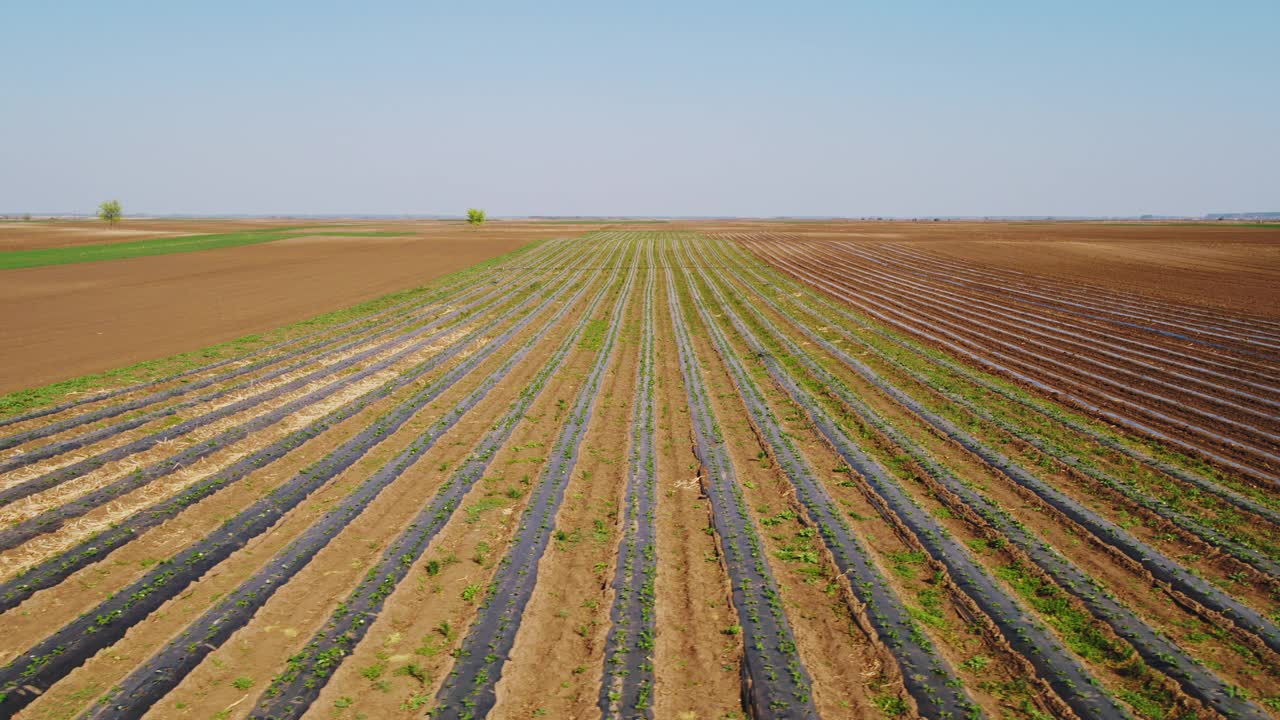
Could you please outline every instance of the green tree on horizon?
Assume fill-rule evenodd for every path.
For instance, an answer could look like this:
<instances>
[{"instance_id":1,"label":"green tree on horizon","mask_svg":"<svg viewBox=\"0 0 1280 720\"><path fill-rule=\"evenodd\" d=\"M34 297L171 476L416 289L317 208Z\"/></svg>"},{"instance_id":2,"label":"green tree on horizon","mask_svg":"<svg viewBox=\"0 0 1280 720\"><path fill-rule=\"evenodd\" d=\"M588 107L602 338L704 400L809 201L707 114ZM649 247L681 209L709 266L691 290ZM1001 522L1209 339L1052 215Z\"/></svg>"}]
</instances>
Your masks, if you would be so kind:
<instances>
[{"instance_id":1,"label":"green tree on horizon","mask_svg":"<svg viewBox=\"0 0 1280 720\"><path fill-rule=\"evenodd\" d=\"M473 208L467 209L467 222L474 226L482 225L486 220L486 213L483 209Z\"/></svg>"},{"instance_id":2,"label":"green tree on horizon","mask_svg":"<svg viewBox=\"0 0 1280 720\"><path fill-rule=\"evenodd\" d=\"M118 200L103 201L99 206L97 216L111 227L122 218L122 207Z\"/></svg>"}]
</instances>

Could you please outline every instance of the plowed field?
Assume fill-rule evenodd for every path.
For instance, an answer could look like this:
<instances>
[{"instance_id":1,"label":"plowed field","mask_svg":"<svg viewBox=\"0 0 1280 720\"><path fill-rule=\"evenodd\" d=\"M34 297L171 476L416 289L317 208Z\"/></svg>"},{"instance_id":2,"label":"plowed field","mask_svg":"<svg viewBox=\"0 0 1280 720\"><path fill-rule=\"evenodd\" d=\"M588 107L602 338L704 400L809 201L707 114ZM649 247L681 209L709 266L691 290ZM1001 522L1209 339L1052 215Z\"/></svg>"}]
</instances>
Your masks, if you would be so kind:
<instances>
[{"instance_id":1,"label":"plowed field","mask_svg":"<svg viewBox=\"0 0 1280 720\"><path fill-rule=\"evenodd\" d=\"M677 231L606 230L544 241L290 335L131 385L124 382L0 416L0 717L43 718L880 718L1280 718L1280 445L1280 325L1255 315L1019 270L884 238L870 241L723 224Z\"/></svg>"}]
</instances>

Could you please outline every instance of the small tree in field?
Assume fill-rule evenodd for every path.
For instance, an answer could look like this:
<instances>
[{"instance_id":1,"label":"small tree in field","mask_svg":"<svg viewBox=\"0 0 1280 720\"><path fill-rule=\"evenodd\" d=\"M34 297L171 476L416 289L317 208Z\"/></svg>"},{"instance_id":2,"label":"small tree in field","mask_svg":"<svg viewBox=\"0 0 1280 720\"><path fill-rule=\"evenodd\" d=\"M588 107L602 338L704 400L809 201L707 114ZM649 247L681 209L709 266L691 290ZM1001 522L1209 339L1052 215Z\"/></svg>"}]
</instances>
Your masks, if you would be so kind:
<instances>
[{"instance_id":1,"label":"small tree in field","mask_svg":"<svg viewBox=\"0 0 1280 720\"><path fill-rule=\"evenodd\" d=\"M467 222L474 226L482 225L486 220L486 212L482 209L472 208L467 210Z\"/></svg>"},{"instance_id":2,"label":"small tree in field","mask_svg":"<svg viewBox=\"0 0 1280 720\"><path fill-rule=\"evenodd\" d=\"M120 202L117 200L103 201L98 208L98 217L109 225L113 226L116 223L122 218L122 210Z\"/></svg>"}]
</instances>

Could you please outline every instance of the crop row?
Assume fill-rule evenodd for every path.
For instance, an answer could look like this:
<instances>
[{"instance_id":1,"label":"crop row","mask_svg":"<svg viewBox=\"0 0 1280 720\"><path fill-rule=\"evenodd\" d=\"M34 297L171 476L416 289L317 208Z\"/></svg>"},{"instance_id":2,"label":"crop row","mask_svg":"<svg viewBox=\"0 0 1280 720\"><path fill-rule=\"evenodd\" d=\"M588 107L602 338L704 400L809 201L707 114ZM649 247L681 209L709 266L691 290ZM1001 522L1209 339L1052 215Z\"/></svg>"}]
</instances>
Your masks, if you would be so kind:
<instances>
[{"instance_id":1,"label":"crop row","mask_svg":"<svg viewBox=\"0 0 1280 720\"><path fill-rule=\"evenodd\" d=\"M243 363L225 372L195 380L163 390L0 438L0 450L5 449L127 413L132 414L126 421L79 436L69 441L48 445L0 463L0 473L64 452L71 451L194 406L222 398L232 393L295 371L326 355L334 355L417 324L432 311L437 311L446 304L463 302L484 289L480 284L460 294L438 293L429 301L395 308L398 321L387 323L382 312L376 317L352 322L353 327L315 342L254 363ZM232 385L142 414L135 411L292 360L298 361ZM315 358L308 355L317 350Z\"/></svg>"},{"instance_id":2,"label":"crop row","mask_svg":"<svg viewBox=\"0 0 1280 720\"><path fill-rule=\"evenodd\" d=\"M657 569L655 511L656 503L657 461L655 449L655 323L654 297L656 280L653 245L651 241L646 248L648 272L645 281L639 363L637 367L637 395L632 418L627 482L624 499L623 534L619 544L617 566L612 586L616 597L610 613L611 630L606 641L604 673L601 684L599 704L603 717L613 720L653 718L655 611L655 581Z\"/></svg>"},{"instance_id":3,"label":"crop row","mask_svg":"<svg viewBox=\"0 0 1280 720\"><path fill-rule=\"evenodd\" d=\"M898 662L907 689L916 702L918 712L925 717L960 718L975 712L976 707L961 689L953 671L920 631L901 599L894 594L814 472L784 431L722 331L715 323L692 278L686 276L685 281L690 289L704 326L708 328L719 358L728 369L757 433L761 436L816 525L841 572L847 576L862 608L853 608L854 612L865 609L877 633ZM716 310L727 315L740 337L750 339L740 321L725 302L718 288L708 283L705 269L700 274L718 302ZM703 259L682 262L683 267L705 267Z\"/></svg>"},{"instance_id":4,"label":"crop row","mask_svg":"<svg viewBox=\"0 0 1280 720\"><path fill-rule=\"evenodd\" d=\"M1137 322L1148 323L1170 330L1194 330L1248 342L1261 341L1275 344L1280 341L1280 323L1257 318L1243 319L1210 309L1187 307L1170 308L1165 304L1136 295L1090 286L1069 286L1061 281L1028 283L1025 274L991 267L985 268L942 258L893 244L885 248L922 267L937 266L964 278L966 287L978 286L1010 292L1036 300L1085 311L1091 315L1114 316Z\"/></svg>"},{"instance_id":5,"label":"crop row","mask_svg":"<svg viewBox=\"0 0 1280 720\"><path fill-rule=\"evenodd\" d=\"M960 503L981 515L997 532L1023 551L1064 589L1081 600L1096 616L1112 626L1116 633L1131 643L1148 663L1181 682L1185 691L1224 712L1238 717L1263 717L1259 709L1233 694L1221 680L1186 656L1178 646L1156 633L1130 610L1122 606L1102 588L1096 587L1087 574L1036 538L1023 526L1010 518L1001 508L961 481L929 457L858 398L839 380L814 361L797 345L786 337L766 318L758 315L757 320L812 377L842 400L844 404L870 425L875 426L911 455L930 476L954 495ZM858 360L812 333L806 326L796 324L801 333L827 353L854 369L921 418L946 430L963 443L975 442L954 427L886 384ZM1008 473L1011 464L1006 459L996 458L997 466ZM760 296L765 304L780 312L779 308L768 298ZM751 331L738 324L745 337ZM983 449L983 453L991 460L990 451ZM771 371L782 372L775 366Z\"/></svg>"},{"instance_id":6,"label":"crop row","mask_svg":"<svg viewBox=\"0 0 1280 720\"><path fill-rule=\"evenodd\" d=\"M1070 370L1069 366L1026 350L1020 343L1001 340L978 330L984 323L933 321L906 306L911 297L899 295L891 297L862 288L852 288L837 274L820 268L820 260L809 260L802 264L776 254L766 258L779 268L892 327L899 327L937 346L993 369L1048 395L1068 401L1086 411L1163 442L1187 449L1226 468L1274 483L1280 481L1280 476L1267 469L1266 460L1273 452L1244 439L1217 432L1218 425L1212 421L1179 419L1169 414L1169 406L1153 406L1136 399L1156 395L1136 387L1126 385L1124 397L1096 386L1095 382L1114 388L1121 386L1086 370ZM1187 435L1193 431L1199 439Z\"/></svg>"},{"instance_id":7,"label":"crop row","mask_svg":"<svg viewBox=\"0 0 1280 720\"><path fill-rule=\"evenodd\" d=\"M1213 364L1219 361L1190 355L1183 348L1173 348L1116 334L1110 325L1069 314L1062 322L1073 322L1068 332L1059 322L1046 322L1042 308L1036 307L1037 312L1024 311L1003 303L963 294L953 289L950 282L943 282L941 287L876 269L880 264L878 255L850 247L843 255L866 261L858 264L842 263L838 265L849 278L865 277L883 283L885 287L910 291L913 295L936 298L948 307L964 310L966 314L978 311L990 322L1006 327L1015 321L1017 331L1033 339L1027 342L1044 349L1054 344L1074 350L1084 350L1090 354L1080 358L1087 364L1179 392L1186 392L1200 399L1265 419L1256 406L1277 408L1280 404L1255 392L1270 386L1241 380L1238 368L1227 367L1235 373L1214 370ZM1126 365L1122 367L1098 359L1104 358ZM1199 386L1204 392L1190 388L1187 384Z\"/></svg>"},{"instance_id":8,"label":"crop row","mask_svg":"<svg viewBox=\"0 0 1280 720\"><path fill-rule=\"evenodd\" d=\"M383 717L397 700L345 692L370 670L354 659L376 655L379 674L401 633L466 631L450 654L402 668L415 682L400 711L463 720L536 708L531 681L560 713L643 720L684 710L671 699L727 686L698 674L739 672L742 712L750 718L815 718L847 699L895 715L937 718L1022 717L1270 717L1280 636L1265 593L1280 577L1279 502L1223 473L1087 418L891 332L830 295L846 265L887 292L924 292L922 274L891 285L870 253L798 254L773 240L735 245L687 233L619 233L542 246L527 268L497 265L409 305L254 355L233 369L215 362L186 389L170 387L44 415L57 430L20 429L34 439L121 417L85 449L173 414L226 401L244 390L264 398L301 371L309 378L257 416L177 452L158 446L135 471L131 451L64 481L75 496L27 520L0 530L7 561L38 563L0 585L0 609L27 649L0 669L0 714L74 712L99 720L168 712L168 699L218 710L231 690L205 692L234 675L222 662L275 675L243 698L221 714L274 719L327 713L318 697ZM496 495L485 476L506 462L539 462L531 493L508 489L519 515L499 522L502 558L477 580L447 558L477 539L468 497ZM1070 308L1092 322L1166 323L1161 307L1130 299L1111 314L1085 296L1011 279L1026 302ZM682 624L688 599L667 594L685 573L725 622L727 630ZM685 478L659 475L659 409L690 442L661 452L676 474L696 470L703 498L676 495ZM1205 315L1190 335L1213 343L1249 339L1245 327ZM947 298L991 280L959 267L936 293ZM688 529L704 530L718 552L689 554ZM142 508L87 537L90 523L131 504ZM572 388L572 400L543 415L548 386ZM589 434L625 439L615 466ZM301 600L294 634L264 636ZM671 674L671 651L714 661ZM552 554L577 548L576 524L603 510L578 553ZM683 390L658 394L663 357ZM635 405L621 412L608 399L635 384ZM451 582L468 583L461 602L432 594ZM516 458L528 435L547 457ZM545 627L551 612L588 621ZM45 630L31 616L42 610L60 618ZM665 525L671 511L706 522ZM763 265L743 247L784 257ZM564 651L574 660L527 668ZM212 468L176 474L201 458ZM720 649L686 654L690 641ZM434 545L447 559L422 563ZM331 377L321 371L359 355ZM929 568L921 578L903 562Z\"/></svg>"},{"instance_id":9,"label":"crop row","mask_svg":"<svg viewBox=\"0 0 1280 720\"><path fill-rule=\"evenodd\" d=\"M0 548L11 548L35 536L55 531L70 519L81 516L125 494L197 461L246 437L254 431L264 428L336 393L353 383L382 371L453 333L452 329L446 328L414 343L352 374L348 374L285 404L263 415L225 431L215 437L192 446L174 455L133 471L99 489L90 492L70 502L48 510L30 519L0 531ZM254 454L250 460L238 463L236 467L247 472L297 446L297 433ZM418 371L402 377L405 382L437 366L442 360L418 367ZM204 483L203 487L210 490L223 484ZM0 591L3 602L10 602L8 592ZM514 307L519 301L518 295L507 302ZM483 334L474 330L469 337L475 339ZM316 433L309 433L302 437L314 437Z\"/></svg>"},{"instance_id":10,"label":"crop row","mask_svg":"<svg viewBox=\"0 0 1280 720\"><path fill-rule=\"evenodd\" d=\"M431 447L508 374L546 332L557 325L577 300L575 295L535 335L524 343L471 393L411 442L405 449L365 479L335 507L272 558L256 573L193 623L173 642L131 673L120 685L120 689L94 708L92 718L135 718L166 694L207 655L221 645L300 570L387 487L419 460ZM491 352L479 352L432 385L431 400L468 374L522 327L518 324L490 344ZM384 575L364 599L379 603L394 587L393 575ZM402 553L393 559L401 578L415 559ZM279 709L300 713L306 706L293 697ZM352 605L341 608L342 618L363 619L368 615L351 616ZM451 509L456 507L460 494L444 499ZM437 530L448 516L438 518ZM441 506L430 517L445 512ZM328 659L336 659L328 648ZM271 710L264 715L277 717ZM584 292L590 280L578 292Z\"/></svg>"},{"instance_id":11,"label":"crop row","mask_svg":"<svg viewBox=\"0 0 1280 720\"><path fill-rule=\"evenodd\" d=\"M1117 331L1116 325L1069 314L1062 316L1047 314L1042 307L1032 305L1032 311L1019 310L1007 297L993 296L993 300L983 300L981 296L960 295L949 283L910 278L916 268L900 268L860 249L849 249L833 254L825 249L814 249L811 256L838 269L845 282L871 282L883 287L909 291L912 300L925 302L935 314L948 312L967 317L976 309L983 310L983 318L1002 327L1010 327L1024 336L1037 337L1056 346L1089 350L1087 355L1080 358L1093 366L1180 392L1186 392L1202 401L1220 404L1265 418L1247 405L1275 406L1275 387L1265 383L1244 384L1242 388L1227 387L1251 372L1252 360L1232 364L1216 352L1195 352L1184 343L1165 345L1159 336L1156 341L1143 340L1148 334L1133 335ZM1197 393L1184 385L1188 382L1234 396L1236 404L1213 393ZM1128 364L1129 369L1102 362L1100 356ZM1220 366L1230 373L1218 373L1212 366ZM1193 374L1181 373L1173 368L1191 369ZM1229 384L1216 383L1211 377L1219 378ZM1129 328L1125 328L1151 332L1151 328ZM1179 381L1174 383L1165 382L1162 377ZM809 251L799 257L809 259ZM1037 341L1038 346L1051 347Z\"/></svg>"},{"instance_id":12,"label":"crop row","mask_svg":"<svg viewBox=\"0 0 1280 720\"><path fill-rule=\"evenodd\" d=\"M466 357L464 363L439 381L424 388L276 490L224 523L221 527L67 625L0 669L0 711L19 708L98 651L123 635L127 628L145 617L201 575L273 525L275 521L334 476L357 461L488 356L504 348L511 338L577 283L584 270L578 269L568 281L545 293L545 298L507 329ZM461 353L467 346L504 320L497 316L448 349L441 352L395 381L403 385Z\"/></svg>"},{"instance_id":13,"label":"crop row","mask_svg":"<svg viewBox=\"0 0 1280 720\"><path fill-rule=\"evenodd\" d=\"M877 360L939 394L946 401L991 422L1029 444L1132 498L1140 497L1164 507L1155 511L1202 535L1215 545L1214 534L1240 528L1240 523L1232 518L1229 525L1196 528L1197 522L1194 518L1178 519L1172 509L1184 497L1200 498L1207 492L1226 505L1258 516L1271 523L1280 524L1280 511L1267 503L1269 498L1232 489L1229 478L1218 476L1209 468L1194 470L1155 456L1150 450L1130 444L1088 421L1069 414L952 361L938 353L928 351L872 325L818 294L811 294L803 299L779 291L774 297L803 314L804 320L794 322L798 327L822 327L839 341L876 356ZM1100 473L1092 467L1108 453L1117 454L1157 474L1191 487L1167 497L1150 497L1150 484L1137 487L1110 473ZM1071 449L1051 442L1044 434L1024 430L1030 417L1037 427L1074 434L1079 439ZM775 282L787 282L776 278L767 280L748 264L734 263L757 287L768 287ZM1222 542L1224 548L1251 564L1258 559L1258 551L1249 546ZM842 323L873 336L894 348L895 354L842 327ZM993 395L1013 409L996 416L989 408ZM1095 444L1094 458L1080 457L1081 449L1088 450Z\"/></svg>"},{"instance_id":14,"label":"crop row","mask_svg":"<svg viewBox=\"0 0 1280 720\"><path fill-rule=\"evenodd\" d=\"M290 657L286 670L275 678L256 703L253 716L268 718L293 717L305 712L338 666L364 636L378 616L388 596L395 590L453 514L463 499L484 475L497 452L506 442L554 374L560 369L605 295L606 283L573 328L502 415L402 533L389 546L376 566L372 567L358 587L337 607L321 630L317 631L301 651ZM503 374L531 350L541 335L530 339L502 369ZM497 381L496 374L474 393L486 393Z\"/></svg>"},{"instance_id":15,"label":"crop row","mask_svg":"<svg viewBox=\"0 0 1280 720\"><path fill-rule=\"evenodd\" d=\"M1266 645L1274 651L1280 651L1280 630L1274 622L1255 609L1236 599L1137 538L1123 528L1038 477L1025 467L964 431L953 422L925 408L921 403L881 377L865 364L836 349L801 323L796 323L810 338L826 347L852 369L959 446L969 451L1097 538L1104 544L1126 555L1157 580L1257 636Z\"/></svg>"},{"instance_id":16,"label":"crop row","mask_svg":"<svg viewBox=\"0 0 1280 720\"><path fill-rule=\"evenodd\" d=\"M380 363L382 367L439 339L445 332L437 332L422 340L418 339L430 331L442 327L447 328L475 317L495 302L508 300L500 288L484 284L464 293L446 313L428 321L407 321L394 325L392 330L408 325L409 330L379 344L325 365L263 392L231 403L147 435L126 444L107 450L0 491L0 506L59 485L112 462L143 451L158 444L179 438L198 428L270 401L289 392L334 375L341 375L342 371L411 341L418 340L411 347L402 349ZM0 463L0 473L47 458L77 450L128 430L143 421L154 419L144 415L67 440L29 451ZM313 393L313 401L325 397L348 383L347 377L340 379ZM484 294L462 305L457 302L486 290ZM160 417L170 414L169 408L153 414ZM344 347L330 353L337 356L348 349ZM262 427L262 421L244 425L251 426ZM183 459L188 462L203 455Z\"/></svg>"},{"instance_id":17,"label":"crop row","mask_svg":"<svg viewBox=\"0 0 1280 720\"><path fill-rule=\"evenodd\" d=\"M891 515L885 519L900 521L935 560L944 565L955 582L989 617L1012 647L1029 660L1069 706L1083 717L1123 716L1125 712L1114 700L1095 687L1091 676L1054 636L1028 616L972 556L964 546L938 526L937 521L913 500L911 496L880 463L865 453L842 425L834 420L807 391L766 357L765 367L775 382L808 415L811 422L848 466L869 484ZM765 354L762 348L754 352Z\"/></svg>"},{"instance_id":18,"label":"crop row","mask_svg":"<svg viewBox=\"0 0 1280 720\"><path fill-rule=\"evenodd\" d=\"M666 263L667 292L677 349L694 433L695 454L701 463L702 490L711 500L713 525L723 553L725 565L732 584L733 603L740 622L745 648L742 669L744 677L744 700L749 713L757 716L799 718L817 717L809 674L802 664L792 630L785 615L776 582L767 563L727 452L701 373L700 362L692 342L670 262Z\"/></svg>"},{"instance_id":19,"label":"crop row","mask_svg":"<svg viewBox=\"0 0 1280 720\"><path fill-rule=\"evenodd\" d=\"M556 515L575 467L603 378L611 364L624 313L631 296L638 263L633 262L610 315L609 329L597 352L597 357L582 383L521 519L520 525L490 584L478 614L462 643L455 663L438 694L432 717L465 720L486 716L496 701L495 686L501 676L521 624L522 616L537 581L539 564L554 531Z\"/></svg>"},{"instance_id":20,"label":"crop row","mask_svg":"<svg viewBox=\"0 0 1280 720\"><path fill-rule=\"evenodd\" d=\"M752 249L765 253L766 259L788 273L829 292L868 315L906 330L937 345L992 367L1016 379L1067 399L1083 409L1170 443L1189 448L1225 466L1273 481L1277 477L1265 465L1279 457L1271 448L1269 422L1251 423L1203 408L1204 402L1192 402L1194 396L1180 394L1181 401L1145 388L1150 384L1133 375L1130 382L1095 364L1095 370L1086 369L1087 356L1078 354L1070 362L1062 352L1034 352L1026 333L1016 330L1011 334L983 319L994 315L988 309L980 319L954 300L944 306L919 292L880 293L883 280L854 282L850 278L864 272L825 252L806 250L784 256L776 252L776 244L751 244Z\"/></svg>"}]
</instances>

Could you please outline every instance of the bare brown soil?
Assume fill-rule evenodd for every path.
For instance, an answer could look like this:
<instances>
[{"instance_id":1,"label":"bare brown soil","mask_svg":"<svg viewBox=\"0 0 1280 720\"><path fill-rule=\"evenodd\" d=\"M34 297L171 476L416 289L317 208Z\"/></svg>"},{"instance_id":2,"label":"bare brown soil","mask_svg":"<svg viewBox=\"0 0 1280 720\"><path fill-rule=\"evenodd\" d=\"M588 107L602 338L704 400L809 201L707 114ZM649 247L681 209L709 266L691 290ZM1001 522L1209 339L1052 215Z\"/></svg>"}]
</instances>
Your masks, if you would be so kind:
<instances>
[{"instance_id":1,"label":"bare brown soil","mask_svg":"<svg viewBox=\"0 0 1280 720\"><path fill-rule=\"evenodd\" d=\"M1225 466L1271 478L1280 452L1280 430L1273 411L1278 401L1275 366L1276 329L1265 321L1229 311L1196 311L1188 306L1130 293L1106 298L1078 283L1060 283L1044 275L1005 274L978 263L957 263L901 242L813 239L796 235L759 233L732 236L778 267L870 317L951 353L959 353L1038 390L1063 396L1084 409L1175 442Z\"/></svg>"},{"instance_id":2,"label":"bare brown soil","mask_svg":"<svg viewBox=\"0 0 1280 720\"><path fill-rule=\"evenodd\" d=\"M807 420L801 410L769 382L761 386L793 442L819 477L824 477L826 490L846 511L858 538L875 557L884 578L910 607L926 608L938 618L919 627L965 682L973 698L992 718L1024 710L1023 702L1043 713L1052 712L1051 691L1040 683L1024 681L1031 668L995 631L979 632L971 603L947 577L941 564L928 560L902 560L923 549L917 542L909 541L910 531L881 517L871 487L833 469L845 464ZM847 582L835 585L840 574L828 557L823 589L830 597L828 611L849 625L846 632L862 646L860 658L850 656L824 669L844 675L842 682L860 682L861 704L855 704L859 698L834 692L838 685L828 677L821 683L815 675L815 696L826 713L850 713L850 717L873 716L879 711L866 707L866 698L907 697L899 670L889 651L879 642L862 605ZM773 501L751 505L806 514L784 474L767 458L743 462L741 466L758 473L758 464L773 468L772 492L748 491ZM805 603L809 622L821 601ZM787 525L773 525L766 534L777 540L777 529ZM965 665L976 656L985 663ZM738 350L749 356L744 343ZM815 663L806 664L812 673ZM850 672L856 663L861 670Z\"/></svg>"},{"instance_id":3,"label":"bare brown soil","mask_svg":"<svg viewBox=\"0 0 1280 720\"><path fill-rule=\"evenodd\" d=\"M445 231L437 227L405 237L375 238L322 237L320 242L302 239L181 254L3 271L0 297L0 393L43 384L191 350L284 325L412 287L517 248L534 239L563 234L563 228L467 228L454 226ZM413 226L387 223L359 229L413 232Z\"/></svg>"},{"instance_id":4,"label":"bare brown soil","mask_svg":"<svg viewBox=\"0 0 1280 720\"><path fill-rule=\"evenodd\" d=\"M1280 229L1229 223L1111 223L1077 222L1033 223L1003 222L910 222L754 223L746 221L692 226L704 232L720 230L781 232L813 240L866 242L907 242L929 252L996 267L1049 276L1067 281L1141 293L1166 300L1280 318Z\"/></svg>"}]
</instances>

